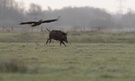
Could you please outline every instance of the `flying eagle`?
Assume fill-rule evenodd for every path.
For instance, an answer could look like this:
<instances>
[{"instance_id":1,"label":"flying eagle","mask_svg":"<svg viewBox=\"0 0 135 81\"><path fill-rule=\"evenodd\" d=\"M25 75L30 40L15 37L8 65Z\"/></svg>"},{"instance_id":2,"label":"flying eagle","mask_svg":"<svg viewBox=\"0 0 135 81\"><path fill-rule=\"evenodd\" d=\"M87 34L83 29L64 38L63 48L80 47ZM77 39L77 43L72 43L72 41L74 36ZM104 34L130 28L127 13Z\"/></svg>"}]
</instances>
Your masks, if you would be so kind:
<instances>
[{"instance_id":1,"label":"flying eagle","mask_svg":"<svg viewBox=\"0 0 135 81\"><path fill-rule=\"evenodd\" d=\"M41 23L50 23L56 21L61 17L59 16L58 18L54 19L46 20L42 20L42 19L38 21L33 21L25 22L21 22L20 25L30 24L32 28L33 27L43 24Z\"/></svg>"}]
</instances>

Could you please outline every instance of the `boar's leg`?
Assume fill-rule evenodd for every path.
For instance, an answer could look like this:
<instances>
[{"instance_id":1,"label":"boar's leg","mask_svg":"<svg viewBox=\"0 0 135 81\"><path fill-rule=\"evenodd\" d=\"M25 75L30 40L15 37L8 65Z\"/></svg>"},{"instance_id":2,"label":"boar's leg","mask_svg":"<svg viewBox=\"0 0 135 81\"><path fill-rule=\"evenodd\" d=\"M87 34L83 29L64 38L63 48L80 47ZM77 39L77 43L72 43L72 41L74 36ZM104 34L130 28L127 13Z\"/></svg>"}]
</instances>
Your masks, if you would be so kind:
<instances>
[{"instance_id":1,"label":"boar's leg","mask_svg":"<svg viewBox=\"0 0 135 81\"><path fill-rule=\"evenodd\" d=\"M51 39L49 39L49 43L51 43Z\"/></svg>"},{"instance_id":2,"label":"boar's leg","mask_svg":"<svg viewBox=\"0 0 135 81\"><path fill-rule=\"evenodd\" d=\"M50 44L51 40L49 37L46 42L47 45L48 41L49 41Z\"/></svg>"},{"instance_id":3,"label":"boar's leg","mask_svg":"<svg viewBox=\"0 0 135 81\"><path fill-rule=\"evenodd\" d=\"M61 43L65 46L66 46L64 42L62 41L60 41L60 45L61 47Z\"/></svg>"},{"instance_id":4,"label":"boar's leg","mask_svg":"<svg viewBox=\"0 0 135 81\"><path fill-rule=\"evenodd\" d=\"M50 39L48 38L46 42L46 45Z\"/></svg>"}]
</instances>

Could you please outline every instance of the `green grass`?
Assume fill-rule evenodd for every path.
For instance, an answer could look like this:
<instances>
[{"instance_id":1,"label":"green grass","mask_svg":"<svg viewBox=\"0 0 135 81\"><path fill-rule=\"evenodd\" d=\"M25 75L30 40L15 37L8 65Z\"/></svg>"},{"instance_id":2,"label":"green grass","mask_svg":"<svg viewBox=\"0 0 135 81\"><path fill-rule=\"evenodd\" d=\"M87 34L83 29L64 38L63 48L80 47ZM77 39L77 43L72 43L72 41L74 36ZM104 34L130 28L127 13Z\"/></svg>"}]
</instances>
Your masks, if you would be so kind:
<instances>
[{"instance_id":1,"label":"green grass","mask_svg":"<svg viewBox=\"0 0 135 81\"><path fill-rule=\"evenodd\" d=\"M134 31L133 33L108 33L92 32L69 32L68 34L68 38L69 42L74 43L135 43L135 40L134 33L135 35ZM13 43L13 42L17 43L16 42L20 43L21 42L26 42L24 43L29 42L29 43L36 42L43 43L47 40L48 36L48 32L11 32L1 33L0 31L0 42L4 42L8 43L6 42L10 43L9 42Z\"/></svg>"},{"instance_id":2,"label":"green grass","mask_svg":"<svg viewBox=\"0 0 135 81\"><path fill-rule=\"evenodd\" d=\"M25 72L16 71L16 72L9 71L3 72L2 73L0 69L0 81L134 81L135 79L135 48L135 44L133 40L131 43L131 39L135 40L134 39L134 33L126 33L122 34L118 33L117 34L95 33L71 34L69 34L69 39L71 43L72 44L67 44L67 47L61 46L60 46L58 42L54 42L54 41L50 44L46 45L44 41L43 40L47 38L47 33L45 33L45 35L40 34L42 33L8 33L10 34L4 33L5 38L0 35L0 40L6 40L3 38L9 39L9 40L13 39L15 41L5 42L0 41L0 60L3 61L11 61L11 59L15 59L17 64L20 63L25 64L26 68ZM30 40L28 37L28 41L25 41L25 36L27 36L28 34L31 38ZM82 41L85 39L94 40L92 41ZM18 40L22 39L22 41L18 41L15 39L19 39ZM39 41L35 38L38 38L42 40L39 40ZM104 39L102 40L97 40L101 38ZM77 42L75 42L75 39L78 39ZM11 39L9 38L7 37L11 37ZM34 42L38 42L38 44L36 43ZM39 36L44 36L44 38L43 37ZM113 38L111 39L108 38Z\"/></svg>"}]
</instances>

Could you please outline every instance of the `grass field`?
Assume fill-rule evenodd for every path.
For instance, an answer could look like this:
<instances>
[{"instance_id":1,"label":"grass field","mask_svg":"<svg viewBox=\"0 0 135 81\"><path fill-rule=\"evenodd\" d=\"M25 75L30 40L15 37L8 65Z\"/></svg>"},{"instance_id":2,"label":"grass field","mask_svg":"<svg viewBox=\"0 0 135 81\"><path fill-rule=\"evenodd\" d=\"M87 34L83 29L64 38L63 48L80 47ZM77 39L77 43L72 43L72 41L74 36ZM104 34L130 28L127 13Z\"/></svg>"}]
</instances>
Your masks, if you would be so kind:
<instances>
[{"instance_id":1,"label":"grass field","mask_svg":"<svg viewBox=\"0 0 135 81\"><path fill-rule=\"evenodd\" d=\"M67 47L61 46L60 47L59 43L54 41L50 44L46 45L45 42L47 38L48 33L0 33L0 81L134 81L135 79L135 46L135 38L134 33L111 33L113 34L105 33L91 33L87 32L89 33L69 33L68 38L71 44L67 44Z\"/></svg>"}]
</instances>

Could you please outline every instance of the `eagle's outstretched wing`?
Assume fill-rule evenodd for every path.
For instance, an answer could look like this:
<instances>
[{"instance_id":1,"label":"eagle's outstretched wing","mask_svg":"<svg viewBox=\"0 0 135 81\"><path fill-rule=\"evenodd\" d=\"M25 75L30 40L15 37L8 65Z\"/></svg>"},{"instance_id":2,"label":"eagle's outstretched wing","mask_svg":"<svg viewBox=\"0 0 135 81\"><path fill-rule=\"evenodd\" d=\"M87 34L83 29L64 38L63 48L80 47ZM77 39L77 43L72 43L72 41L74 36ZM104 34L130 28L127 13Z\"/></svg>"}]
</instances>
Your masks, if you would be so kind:
<instances>
[{"instance_id":1,"label":"eagle's outstretched wing","mask_svg":"<svg viewBox=\"0 0 135 81\"><path fill-rule=\"evenodd\" d=\"M46 20L42 21L42 23L49 23L57 21L60 17L60 15L58 18L54 19Z\"/></svg>"},{"instance_id":2,"label":"eagle's outstretched wing","mask_svg":"<svg viewBox=\"0 0 135 81\"><path fill-rule=\"evenodd\" d=\"M38 26L38 25L42 24L42 20L38 20L40 21L33 21L25 22L21 22L20 25L30 24L32 27Z\"/></svg>"},{"instance_id":3,"label":"eagle's outstretched wing","mask_svg":"<svg viewBox=\"0 0 135 81\"><path fill-rule=\"evenodd\" d=\"M30 22L21 22L20 25L28 24L32 24L36 22L32 21L28 21Z\"/></svg>"}]
</instances>

